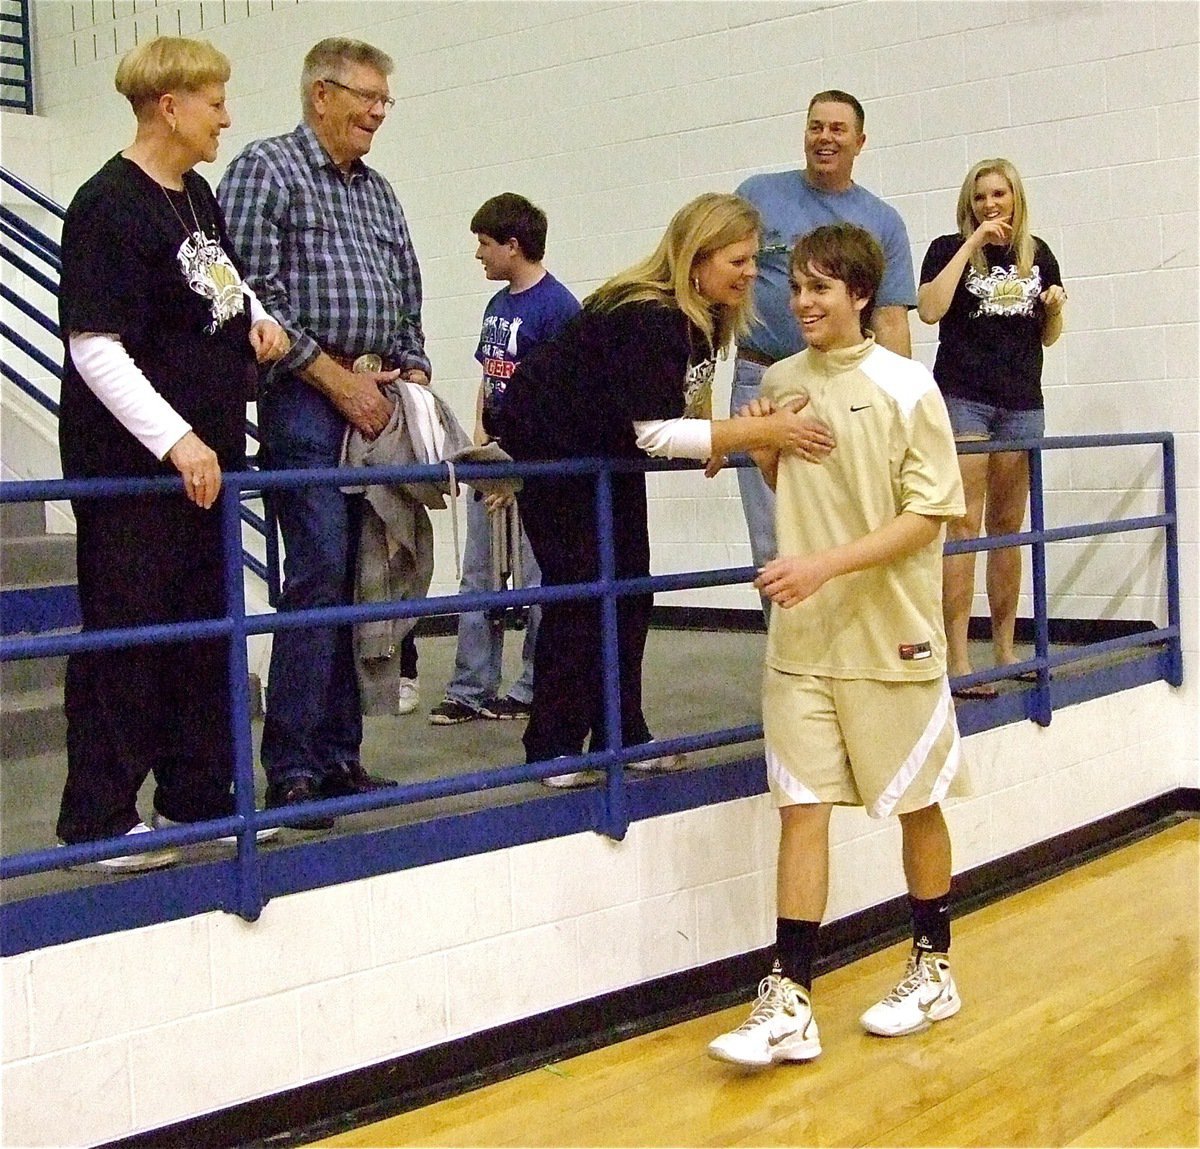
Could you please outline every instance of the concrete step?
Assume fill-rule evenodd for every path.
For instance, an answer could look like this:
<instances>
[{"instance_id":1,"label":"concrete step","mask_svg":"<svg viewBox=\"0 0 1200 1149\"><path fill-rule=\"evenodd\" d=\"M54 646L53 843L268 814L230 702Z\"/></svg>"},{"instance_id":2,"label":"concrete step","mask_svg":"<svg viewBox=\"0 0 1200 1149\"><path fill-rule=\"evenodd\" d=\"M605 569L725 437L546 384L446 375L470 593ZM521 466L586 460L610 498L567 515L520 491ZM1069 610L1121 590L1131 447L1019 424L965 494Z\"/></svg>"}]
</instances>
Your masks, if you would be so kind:
<instances>
[{"instance_id":1,"label":"concrete step","mask_svg":"<svg viewBox=\"0 0 1200 1149\"><path fill-rule=\"evenodd\" d=\"M19 692L54 687L61 688L65 679L66 655L0 662L0 698Z\"/></svg>"},{"instance_id":2,"label":"concrete step","mask_svg":"<svg viewBox=\"0 0 1200 1149\"><path fill-rule=\"evenodd\" d=\"M16 688L4 687L0 694L0 757L4 760L64 751L66 744L66 720L63 705L62 675L65 671L65 657L4 663L6 681L9 674L29 676L29 681ZM262 718L262 686L258 674L249 675L250 718Z\"/></svg>"},{"instance_id":3,"label":"concrete step","mask_svg":"<svg viewBox=\"0 0 1200 1149\"><path fill-rule=\"evenodd\" d=\"M21 536L40 535L45 534L45 504L41 502L0 503L0 539L7 539Z\"/></svg>"},{"instance_id":4,"label":"concrete step","mask_svg":"<svg viewBox=\"0 0 1200 1149\"><path fill-rule=\"evenodd\" d=\"M65 748L66 734L66 721L61 687L47 686L40 688L4 693L2 704L3 721L0 725L0 757L7 759L41 754Z\"/></svg>"},{"instance_id":5,"label":"concrete step","mask_svg":"<svg viewBox=\"0 0 1200 1149\"><path fill-rule=\"evenodd\" d=\"M58 585L74 582L76 578L75 535L43 535L5 537L0 548L0 585L6 589Z\"/></svg>"}]
</instances>

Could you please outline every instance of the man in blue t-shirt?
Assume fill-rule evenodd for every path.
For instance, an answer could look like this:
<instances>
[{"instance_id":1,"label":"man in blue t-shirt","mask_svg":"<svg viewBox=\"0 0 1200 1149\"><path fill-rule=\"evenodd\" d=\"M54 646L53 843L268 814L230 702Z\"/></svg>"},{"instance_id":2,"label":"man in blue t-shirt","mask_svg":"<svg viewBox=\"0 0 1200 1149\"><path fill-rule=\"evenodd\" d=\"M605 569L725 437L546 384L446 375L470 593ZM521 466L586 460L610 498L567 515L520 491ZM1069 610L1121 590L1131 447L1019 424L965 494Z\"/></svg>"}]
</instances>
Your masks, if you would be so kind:
<instances>
[{"instance_id":1,"label":"man in blue t-shirt","mask_svg":"<svg viewBox=\"0 0 1200 1149\"><path fill-rule=\"evenodd\" d=\"M516 366L535 344L553 337L581 309L576 297L543 267L547 224L546 214L519 194L505 193L485 201L469 224L478 241L476 254L489 280L504 280L508 284L493 296L485 309L476 357L484 369L477 397L474 442L482 447L490 440L484 425L494 426L507 384ZM482 612L460 614L454 674L442 701L429 712L432 725L454 725L477 719L526 719L532 697L533 659L540 608L534 605L530 608L523 650L523 673L504 696L499 694L503 648L503 617L495 621ZM493 590L492 538L497 524L507 540L513 538L516 509L513 495L476 493L469 501L461 593ZM540 572L525 533L519 526L520 584L525 587L540 586Z\"/></svg>"},{"instance_id":2,"label":"man in blue t-shirt","mask_svg":"<svg viewBox=\"0 0 1200 1149\"><path fill-rule=\"evenodd\" d=\"M804 341L790 310L789 259L796 241L821 225L845 222L861 226L880 242L886 261L883 279L877 295L872 327L878 344L898 354L912 357L907 311L917 303L909 241L904 223L896 210L852 180L853 163L865 144L863 107L853 95L839 90L826 90L811 97L805 132L805 168L748 177L735 191L757 207L764 221L754 304L760 321L738 345L731 399L732 415L758 396L762 374L773 363L804 350ZM738 470L739 488L749 531L753 563L759 569L776 555L774 496L754 467ZM763 599L764 614L769 612L769 603Z\"/></svg>"}]
</instances>

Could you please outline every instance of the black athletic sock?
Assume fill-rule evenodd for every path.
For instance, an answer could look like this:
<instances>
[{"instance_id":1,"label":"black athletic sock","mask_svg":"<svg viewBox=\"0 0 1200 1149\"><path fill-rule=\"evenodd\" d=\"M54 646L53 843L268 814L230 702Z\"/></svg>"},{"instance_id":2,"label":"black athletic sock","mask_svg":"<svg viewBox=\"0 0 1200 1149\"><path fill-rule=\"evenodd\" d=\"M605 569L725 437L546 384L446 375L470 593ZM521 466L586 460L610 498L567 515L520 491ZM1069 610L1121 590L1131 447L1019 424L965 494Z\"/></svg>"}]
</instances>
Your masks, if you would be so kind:
<instances>
[{"instance_id":1,"label":"black athletic sock","mask_svg":"<svg viewBox=\"0 0 1200 1149\"><path fill-rule=\"evenodd\" d=\"M777 931L776 954L783 975L810 991L812 984L812 969L816 953L819 922L811 921L777 918Z\"/></svg>"},{"instance_id":2,"label":"black athletic sock","mask_svg":"<svg viewBox=\"0 0 1200 1149\"><path fill-rule=\"evenodd\" d=\"M921 952L947 953L950 946L950 896L949 892L941 897L930 899L921 899L908 895L913 922L913 947Z\"/></svg>"}]
</instances>

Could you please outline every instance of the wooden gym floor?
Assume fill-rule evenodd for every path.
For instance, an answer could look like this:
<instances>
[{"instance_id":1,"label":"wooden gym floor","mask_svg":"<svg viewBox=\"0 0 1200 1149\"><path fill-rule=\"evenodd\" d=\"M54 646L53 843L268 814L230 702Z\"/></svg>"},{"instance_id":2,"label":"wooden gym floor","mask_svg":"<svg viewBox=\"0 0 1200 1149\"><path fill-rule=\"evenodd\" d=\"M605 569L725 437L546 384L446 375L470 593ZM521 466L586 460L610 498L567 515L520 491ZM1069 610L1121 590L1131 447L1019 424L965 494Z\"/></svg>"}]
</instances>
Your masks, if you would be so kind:
<instances>
[{"instance_id":1,"label":"wooden gym floor","mask_svg":"<svg viewBox=\"0 0 1200 1149\"><path fill-rule=\"evenodd\" d=\"M1200 883L1200 820L1187 819L1070 872L956 920L952 957L965 1008L955 1017L908 1038L880 1039L861 1033L857 1015L889 989L902 968L908 945L893 947L817 979L813 997L825 1052L813 1062L749 1073L706 1058L705 1043L740 1022L748 1011L742 1006L620 1043L314 1144L345 1147L448 1146L1199 1146L1197 977Z\"/></svg>"}]
</instances>

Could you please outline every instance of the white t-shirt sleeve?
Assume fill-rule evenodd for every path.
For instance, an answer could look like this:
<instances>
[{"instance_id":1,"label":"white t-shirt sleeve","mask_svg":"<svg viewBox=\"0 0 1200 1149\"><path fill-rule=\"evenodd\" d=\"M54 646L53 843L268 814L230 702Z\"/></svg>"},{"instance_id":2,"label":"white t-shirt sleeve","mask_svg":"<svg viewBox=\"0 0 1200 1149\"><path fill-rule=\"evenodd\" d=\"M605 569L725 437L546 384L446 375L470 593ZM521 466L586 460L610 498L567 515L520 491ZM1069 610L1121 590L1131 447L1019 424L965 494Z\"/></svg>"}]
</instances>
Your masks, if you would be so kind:
<instances>
[{"instance_id":1,"label":"white t-shirt sleeve","mask_svg":"<svg viewBox=\"0 0 1200 1149\"><path fill-rule=\"evenodd\" d=\"M680 458L707 460L712 456L712 436L711 423L708 419L690 418L637 421L633 423L637 446L653 457Z\"/></svg>"},{"instance_id":2,"label":"white t-shirt sleeve","mask_svg":"<svg viewBox=\"0 0 1200 1149\"><path fill-rule=\"evenodd\" d=\"M248 301L251 327L262 320L273 320L249 285L243 283L243 291Z\"/></svg>"},{"instance_id":3,"label":"white t-shirt sleeve","mask_svg":"<svg viewBox=\"0 0 1200 1149\"><path fill-rule=\"evenodd\" d=\"M159 460L192 428L157 391L115 335L84 332L70 335L69 346L72 361L86 384L122 426Z\"/></svg>"}]
</instances>

